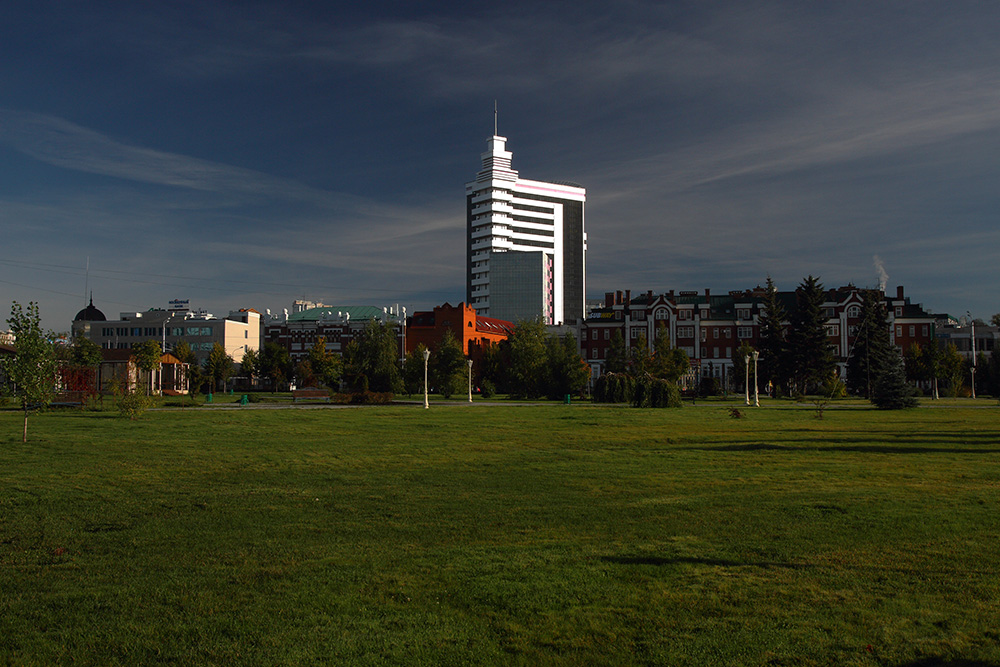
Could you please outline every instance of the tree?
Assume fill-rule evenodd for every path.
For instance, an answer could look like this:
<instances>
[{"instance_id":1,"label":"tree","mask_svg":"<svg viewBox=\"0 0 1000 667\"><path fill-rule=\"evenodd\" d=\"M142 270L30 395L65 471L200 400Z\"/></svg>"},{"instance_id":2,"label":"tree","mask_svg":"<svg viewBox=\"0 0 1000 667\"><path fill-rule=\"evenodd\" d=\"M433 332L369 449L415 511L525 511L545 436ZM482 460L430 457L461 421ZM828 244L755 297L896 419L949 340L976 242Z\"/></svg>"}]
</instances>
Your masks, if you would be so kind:
<instances>
[{"instance_id":1,"label":"tree","mask_svg":"<svg viewBox=\"0 0 1000 667\"><path fill-rule=\"evenodd\" d=\"M332 387L339 382L342 372L342 363L339 355L327 350L325 337L320 336L308 352L306 360L312 373L319 382L328 387Z\"/></svg>"},{"instance_id":2,"label":"tree","mask_svg":"<svg viewBox=\"0 0 1000 667\"><path fill-rule=\"evenodd\" d=\"M84 336L78 335L74 339L70 349L70 362L78 366L94 368L100 365L103 360L103 356L100 347Z\"/></svg>"},{"instance_id":3,"label":"tree","mask_svg":"<svg viewBox=\"0 0 1000 667\"><path fill-rule=\"evenodd\" d=\"M948 390L950 396L957 397L963 385L964 375L963 359L954 343L949 343L940 353L936 360L936 377L945 380Z\"/></svg>"},{"instance_id":4,"label":"tree","mask_svg":"<svg viewBox=\"0 0 1000 667\"><path fill-rule=\"evenodd\" d=\"M832 354L825 326L827 318L822 307L825 300L825 293L822 285L817 278L810 275L799 285L796 291L797 307L791 319L788 340L790 366L793 370L790 375L798 391L805 393L811 388L824 384L834 372L836 364Z\"/></svg>"},{"instance_id":5,"label":"tree","mask_svg":"<svg viewBox=\"0 0 1000 667\"><path fill-rule=\"evenodd\" d=\"M352 390L357 392L370 390L375 392L394 393L400 391L402 384L398 359L398 342L394 330L386 324L379 322L373 318L355 337L347 346L343 354L344 374L345 378Z\"/></svg>"},{"instance_id":6,"label":"tree","mask_svg":"<svg viewBox=\"0 0 1000 667\"><path fill-rule=\"evenodd\" d=\"M654 341L654 353L649 373L655 377L675 383L690 371L690 362L686 353L679 348L673 346L666 326L662 325L658 328Z\"/></svg>"},{"instance_id":7,"label":"tree","mask_svg":"<svg viewBox=\"0 0 1000 667\"><path fill-rule=\"evenodd\" d=\"M753 357L754 349L748 342L743 341L739 347L735 351L733 359L733 374L737 384L748 392L748 384L753 382Z\"/></svg>"},{"instance_id":8,"label":"tree","mask_svg":"<svg viewBox=\"0 0 1000 667\"><path fill-rule=\"evenodd\" d=\"M482 354L479 364L478 373L484 388L492 387L504 393L510 393L509 369L510 365L510 345L508 340L504 339L498 343L487 342L482 349Z\"/></svg>"},{"instance_id":9,"label":"tree","mask_svg":"<svg viewBox=\"0 0 1000 667\"><path fill-rule=\"evenodd\" d=\"M251 388L255 387L255 378L259 373L260 358L258 352L248 347L245 351L240 363L240 371L243 376L247 377Z\"/></svg>"},{"instance_id":10,"label":"tree","mask_svg":"<svg viewBox=\"0 0 1000 667\"><path fill-rule=\"evenodd\" d=\"M224 347L218 343L214 343L211 351L204 365L204 370L207 377L211 380L213 389L218 389L224 387L224 383L233 374L234 361L226 352Z\"/></svg>"},{"instance_id":11,"label":"tree","mask_svg":"<svg viewBox=\"0 0 1000 667\"><path fill-rule=\"evenodd\" d=\"M605 373L622 373L627 372L628 368L629 356L628 351L625 345L623 336L620 330L615 330L612 334L610 345L607 350L605 364Z\"/></svg>"},{"instance_id":12,"label":"tree","mask_svg":"<svg viewBox=\"0 0 1000 667\"><path fill-rule=\"evenodd\" d=\"M995 327L1000 327L1000 313L996 313L998 314L995 314L991 317L990 324Z\"/></svg>"},{"instance_id":13,"label":"tree","mask_svg":"<svg viewBox=\"0 0 1000 667\"><path fill-rule=\"evenodd\" d=\"M447 329L430 357L430 381L433 387L445 398L450 398L453 394L460 393L466 382L466 360L461 346L450 329Z\"/></svg>"},{"instance_id":14,"label":"tree","mask_svg":"<svg viewBox=\"0 0 1000 667\"><path fill-rule=\"evenodd\" d=\"M545 368L547 360L546 349L546 332L544 323L538 320L520 322L509 339L510 349L510 365L509 369L510 385L510 393L518 397L537 398L545 394Z\"/></svg>"},{"instance_id":15,"label":"tree","mask_svg":"<svg viewBox=\"0 0 1000 667\"><path fill-rule=\"evenodd\" d=\"M897 354L894 348L880 357L876 376L872 386L872 393L871 402L880 409L901 409L914 407L918 404L914 395L915 389L907 383L901 357Z\"/></svg>"},{"instance_id":16,"label":"tree","mask_svg":"<svg viewBox=\"0 0 1000 667\"><path fill-rule=\"evenodd\" d=\"M643 332L636 341L630 351L630 372L636 377L650 373L652 366L653 356L649 349L648 340Z\"/></svg>"},{"instance_id":17,"label":"tree","mask_svg":"<svg viewBox=\"0 0 1000 667\"><path fill-rule=\"evenodd\" d=\"M407 354L404 361L403 374L403 379L404 391L409 395L420 393L423 391L424 383L424 352L427 348L421 343L417 345L414 351Z\"/></svg>"},{"instance_id":18,"label":"tree","mask_svg":"<svg viewBox=\"0 0 1000 667\"><path fill-rule=\"evenodd\" d=\"M787 366L785 362L787 347L785 324L786 314L777 297L777 289L772 279L768 275L763 305L759 319L759 342L760 353L758 369L764 384L770 383L776 390L787 385Z\"/></svg>"},{"instance_id":19,"label":"tree","mask_svg":"<svg viewBox=\"0 0 1000 667\"><path fill-rule=\"evenodd\" d=\"M884 355L895 352L891 345L886 310L882 293L877 290L867 289L861 291L861 322L858 326L857 335L848 357L846 373L847 386L851 393L869 399L873 397L873 387Z\"/></svg>"},{"instance_id":20,"label":"tree","mask_svg":"<svg viewBox=\"0 0 1000 667\"><path fill-rule=\"evenodd\" d=\"M577 342L572 333L568 333L561 341L555 334L546 341L547 371L547 394L549 398L558 399L566 395L580 394L584 389L589 381L591 373L589 366L580 355Z\"/></svg>"},{"instance_id":21,"label":"tree","mask_svg":"<svg viewBox=\"0 0 1000 667\"><path fill-rule=\"evenodd\" d=\"M159 341L150 339L140 343L132 348L132 352L137 368L146 374L145 393L148 397L151 391L152 379L152 374L159 364L161 359L162 353Z\"/></svg>"},{"instance_id":22,"label":"tree","mask_svg":"<svg viewBox=\"0 0 1000 667\"><path fill-rule=\"evenodd\" d=\"M272 393L276 390L278 385L287 381L291 374L291 364L290 355L286 348L274 342L266 342L260 358L260 374L270 380Z\"/></svg>"},{"instance_id":23,"label":"tree","mask_svg":"<svg viewBox=\"0 0 1000 667\"><path fill-rule=\"evenodd\" d=\"M14 337L15 356L3 360L3 368L8 380L13 386L13 393L18 398L24 415L22 442L26 442L29 415L43 409L51 402L55 392L56 370L55 352L48 337L41 327L39 309L37 303L31 302L24 308L16 301L12 303L10 319L6 320Z\"/></svg>"}]
</instances>

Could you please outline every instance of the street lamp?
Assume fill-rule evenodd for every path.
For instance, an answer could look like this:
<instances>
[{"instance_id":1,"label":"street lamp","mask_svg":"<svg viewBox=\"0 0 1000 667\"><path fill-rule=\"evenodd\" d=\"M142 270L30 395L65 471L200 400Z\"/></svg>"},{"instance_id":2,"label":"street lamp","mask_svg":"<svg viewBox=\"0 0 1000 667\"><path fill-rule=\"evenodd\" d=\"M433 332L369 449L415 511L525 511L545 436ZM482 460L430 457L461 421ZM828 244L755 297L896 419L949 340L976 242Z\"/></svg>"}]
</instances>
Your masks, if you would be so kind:
<instances>
[{"instance_id":1,"label":"street lamp","mask_svg":"<svg viewBox=\"0 0 1000 667\"><path fill-rule=\"evenodd\" d=\"M759 353L757 350L754 350L752 354L754 362L754 376L755 390L754 395L755 407L760 407L759 400L758 376L757 372Z\"/></svg>"},{"instance_id":2,"label":"street lamp","mask_svg":"<svg viewBox=\"0 0 1000 667\"><path fill-rule=\"evenodd\" d=\"M473 362L470 358L468 361L467 359L468 369L468 400L471 404L472 400L472 372Z\"/></svg>"},{"instance_id":3,"label":"street lamp","mask_svg":"<svg viewBox=\"0 0 1000 667\"><path fill-rule=\"evenodd\" d=\"M749 388L750 368L749 363L750 359L750 355L748 353L745 357L744 376L745 374L745 403L748 407L750 405Z\"/></svg>"},{"instance_id":4,"label":"street lamp","mask_svg":"<svg viewBox=\"0 0 1000 667\"><path fill-rule=\"evenodd\" d=\"M423 353L424 365L424 407L425 409L429 408L428 397L428 362L430 355L429 349L424 349Z\"/></svg>"},{"instance_id":5,"label":"street lamp","mask_svg":"<svg viewBox=\"0 0 1000 667\"><path fill-rule=\"evenodd\" d=\"M971 325L971 335L970 333L971 340L972 362L970 371L971 373L971 398L976 399L975 386L976 360L975 323L971 316L971 312L967 311L967 315Z\"/></svg>"}]
</instances>

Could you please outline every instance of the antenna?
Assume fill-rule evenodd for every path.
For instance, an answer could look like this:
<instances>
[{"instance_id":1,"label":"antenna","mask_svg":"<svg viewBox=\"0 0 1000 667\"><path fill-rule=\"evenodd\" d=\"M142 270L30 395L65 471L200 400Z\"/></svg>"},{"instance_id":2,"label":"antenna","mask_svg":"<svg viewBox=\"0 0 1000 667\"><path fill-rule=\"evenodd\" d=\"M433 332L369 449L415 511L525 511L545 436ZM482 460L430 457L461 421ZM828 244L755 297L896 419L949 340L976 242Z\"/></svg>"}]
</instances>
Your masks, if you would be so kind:
<instances>
[{"instance_id":1,"label":"antenna","mask_svg":"<svg viewBox=\"0 0 1000 667\"><path fill-rule=\"evenodd\" d=\"M497 106L497 101L495 98L494 103L494 136L498 136L498 128L497 119L498 115Z\"/></svg>"},{"instance_id":2,"label":"antenna","mask_svg":"<svg viewBox=\"0 0 1000 667\"><path fill-rule=\"evenodd\" d=\"M89 290L89 256L87 256L86 266L85 291L84 297L86 300Z\"/></svg>"}]
</instances>

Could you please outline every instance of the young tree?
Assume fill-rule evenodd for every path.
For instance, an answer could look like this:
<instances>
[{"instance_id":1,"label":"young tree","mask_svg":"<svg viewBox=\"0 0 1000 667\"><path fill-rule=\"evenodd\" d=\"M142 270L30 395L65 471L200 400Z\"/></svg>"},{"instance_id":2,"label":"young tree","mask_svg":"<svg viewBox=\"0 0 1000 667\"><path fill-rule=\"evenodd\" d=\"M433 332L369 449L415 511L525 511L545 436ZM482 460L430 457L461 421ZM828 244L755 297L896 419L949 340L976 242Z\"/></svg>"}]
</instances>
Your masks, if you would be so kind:
<instances>
[{"instance_id":1,"label":"young tree","mask_svg":"<svg viewBox=\"0 0 1000 667\"><path fill-rule=\"evenodd\" d=\"M404 361L403 374L403 381L404 391L409 395L417 394L423 392L424 382L424 365L425 363L423 353L427 348L422 343L417 345L414 351L407 354Z\"/></svg>"},{"instance_id":2,"label":"young tree","mask_svg":"<svg viewBox=\"0 0 1000 667\"><path fill-rule=\"evenodd\" d=\"M650 374L657 378L663 379L674 383L678 382L682 377L690 371L690 362L686 352L672 345L667 327L662 325L658 328L654 342L654 353L650 369Z\"/></svg>"},{"instance_id":3,"label":"young tree","mask_svg":"<svg viewBox=\"0 0 1000 667\"><path fill-rule=\"evenodd\" d=\"M851 393L869 399L873 396L873 387L884 355L890 352L895 353L891 348L886 310L882 293L877 290L867 289L860 292L862 300L861 307L861 319L854 343L849 353L846 375L848 389Z\"/></svg>"},{"instance_id":4,"label":"young tree","mask_svg":"<svg viewBox=\"0 0 1000 667\"><path fill-rule=\"evenodd\" d=\"M433 387L445 398L450 398L453 394L460 393L466 384L467 361L460 344L449 328L444 334L436 347L432 352L430 359L430 381Z\"/></svg>"},{"instance_id":5,"label":"young tree","mask_svg":"<svg viewBox=\"0 0 1000 667\"><path fill-rule=\"evenodd\" d=\"M953 343L949 343L940 353L937 358L936 369L936 377L945 380L948 390L950 396L954 397L958 396L963 385L964 375L963 359L956 347Z\"/></svg>"},{"instance_id":6,"label":"young tree","mask_svg":"<svg viewBox=\"0 0 1000 667\"><path fill-rule=\"evenodd\" d=\"M488 343L483 347L481 359L479 365L478 374L485 390L491 387L505 393L510 393L509 369L510 365L510 348L509 341L505 339L497 343Z\"/></svg>"},{"instance_id":7,"label":"young tree","mask_svg":"<svg viewBox=\"0 0 1000 667\"><path fill-rule=\"evenodd\" d=\"M612 332L611 341L606 353L605 370L606 373L623 373L628 371L629 365L629 352L625 345L624 339L620 330L616 330Z\"/></svg>"},{"instance_id":8,"label":"young tree","mask_svg":"<svg viewBox=\"0 0 1000 667\"><path fill-rule=\"evenodd\" d=\"M759 319L759 342L760 352L758 370L762 377L761 384L771 383L775 390L786 386L788 377L786 358L787 348L785 325L786 314L777 297L777 289L772 279L768 275L763 305Z\"/></svg>"},{"instance_id":9,"label":"young tree","mask_svg":"<svg viewBox=\"0 0 1000 667\"><path fill-rule=\"evenodd\" d=\"M248 378L251 389L255 386L255 379L259 372L260 358L258 352L249 347L245 351L240 363L240 370L242 375Z\"/></svg>"},{"instance_id":10,"label":"young tree","mask_svg":"<svg viewBox=\"0 0 1000 667\"><path fill-rule=\"evenodd\" d=\"M271 342L266 342L260 359L260 374L270 380L272 393L277 390L278 385L287 381L291 374L291 364L289 352L279 344Z\"/></svg>"},{"instance_id":11,"label":"young tree","mask_svg":"<svg viewBox=\"0 0 1000 667\"><path fill-rule=\"evenodd\" d=\"M546 342L548 398L558 399L568 395L580 394L584 389L589 381L591 372L589 366L580 355L576 340L572 333L568 333L561 341L557 336L550 336Z\"/></svg>"},{"instance_id":12,"label":"young tree","mask_svg":"<svg viewBox=\"0 0 1000 667\"><path fill-rule=\"evenodd\" d=\"M630 372L637 377L650 373L652 368L653 356L649 349L648 340L643 332L636 340L630 351Z\"/></svg>"},{"instance_id":13,"label":"young tree","mask_svg":"<svg viewBox=\"0 0 1000 667\"><path fill-rule=\"evenodd\" d=\"M3 368L8 380L13 386L13 393L19 400L24 419L23 426L22 442L26 442L29 415L46 407L52 400L55 391L56 373L57 369L54 349L46 334L41 328L38 304L32 301L24 308L16 301L12 303L10 319L6 320L14 337L15 356L3 360Z\"/></svg>"},{"instance_id":14,"label":"young tree","mask_svg":"<svg viewBox=\"0 0 1000 667\"><path fill-rule=\"evenodd\" d=\"M150 339L140 343L132 348L132 355L139 370L146 374L145 391L146 396L149 396L151 391L153 372L159 365L162 353L159 341Z\"/></svg>"},{"instance_id":15,"label":"young tree","mask_svg":"<svg viewBox=\"0 0 1000 667\"><path fill-rule=\"evenodd\" d=\"M822 307L825 300L825 293L822 285L817 278L810 275L796 289L797 308L792 317L788 340L790 365L792 369L791 378L800 392L805 393L811 388L821 385L829 379L836 367L825 328L827 318Z\"/></svg>"},{"instance_id":16,"label":"young tree","mask_svg":"<svg viewBox=\"0 0 1000 667\"><path fill-rule=\"evenodd\" d=\"M224 347L220 343L215 343L204 365L205 374L211 380L213 389L218 389L224 387L224 383L233 374L234 361L226 352Z\"/></svg>"},{"instance_id":17,"label":"young tree","mask_svg":"<svg viewBox=\"0 0 1000 667\"><path fill-rule=\"evenodd\" d=\"M312 372L317 380L328 387L332 387L339 382L342 372L342 365L340 356L327 350L325 337L320 336L308 352L306 359Z\"/></svg>"}]
</instances>

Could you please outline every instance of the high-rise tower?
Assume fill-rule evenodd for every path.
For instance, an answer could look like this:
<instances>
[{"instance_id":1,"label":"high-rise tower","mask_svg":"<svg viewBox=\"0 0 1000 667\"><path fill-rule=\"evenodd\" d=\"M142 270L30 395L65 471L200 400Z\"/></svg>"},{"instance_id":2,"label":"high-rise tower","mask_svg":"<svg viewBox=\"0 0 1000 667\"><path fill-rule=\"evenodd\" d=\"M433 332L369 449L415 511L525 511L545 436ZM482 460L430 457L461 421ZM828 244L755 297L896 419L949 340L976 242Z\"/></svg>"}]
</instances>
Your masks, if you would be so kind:
<instances>
[{"instance_id":1,"label":"high-rise tower","mask_svg":"<svg viewBox=\"0 0 1000 667\"><path fill-rule=\"evenodd\" d=\"M584 224L585 187L567 182L544 182L521 179L511 167L512 153L506 150L506 137L494 135L488 141L488 150L482 154L482 167L475 180L466 185L467 207L467 302L481 315L512 321L541 317L546 324L566 323L584 318L586 236Z\"/></svg>"}]
</instances>

